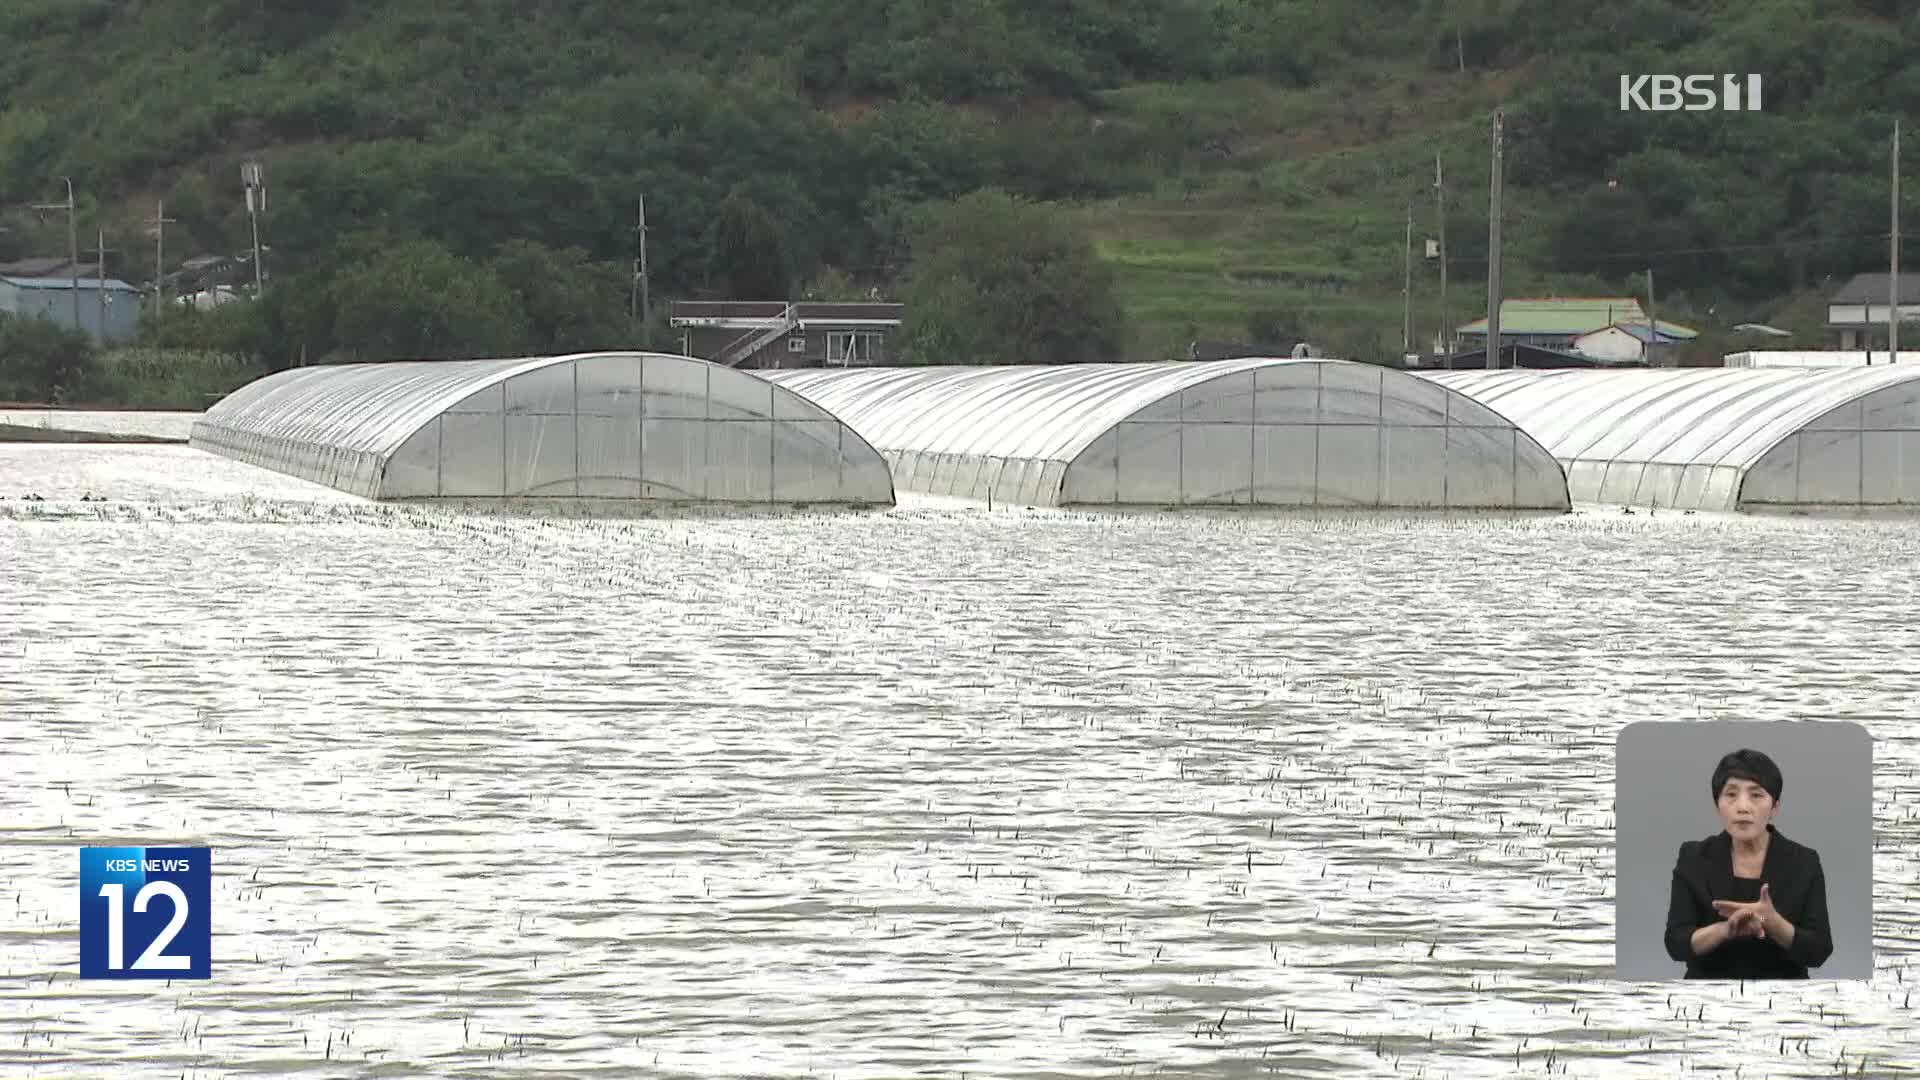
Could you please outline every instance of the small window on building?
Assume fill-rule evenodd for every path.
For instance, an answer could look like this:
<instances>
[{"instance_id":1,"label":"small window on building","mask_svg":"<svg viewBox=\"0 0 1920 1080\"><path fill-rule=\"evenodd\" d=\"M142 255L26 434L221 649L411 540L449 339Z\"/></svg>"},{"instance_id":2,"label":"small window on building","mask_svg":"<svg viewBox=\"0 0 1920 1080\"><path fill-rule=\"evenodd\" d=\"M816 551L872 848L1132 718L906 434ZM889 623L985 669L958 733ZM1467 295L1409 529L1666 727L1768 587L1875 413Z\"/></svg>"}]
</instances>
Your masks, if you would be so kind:
<instances>
[{"instance_id":1,"label":"small window on building","mask_svg":"<svg viewBox=\"0 0 1920 1080\"><path fill-rule=\"evenodd\" d=\"M880 363L882 355L882 335L875 332L850 331L846 332L829 332L826 337L826 364L839 366L865 366Z\"/></svg>"},{"instance_id":2,"label":"small window on building","mask_svg":"<svg viewBox=\"0 0 1920 1080\"><path fill-rule=\"evenodd\" d=\"M804 353L806 346L806 340L804 335L794 335L787 338L787 351L791 353Z\"/></svg>"}]
</instances>

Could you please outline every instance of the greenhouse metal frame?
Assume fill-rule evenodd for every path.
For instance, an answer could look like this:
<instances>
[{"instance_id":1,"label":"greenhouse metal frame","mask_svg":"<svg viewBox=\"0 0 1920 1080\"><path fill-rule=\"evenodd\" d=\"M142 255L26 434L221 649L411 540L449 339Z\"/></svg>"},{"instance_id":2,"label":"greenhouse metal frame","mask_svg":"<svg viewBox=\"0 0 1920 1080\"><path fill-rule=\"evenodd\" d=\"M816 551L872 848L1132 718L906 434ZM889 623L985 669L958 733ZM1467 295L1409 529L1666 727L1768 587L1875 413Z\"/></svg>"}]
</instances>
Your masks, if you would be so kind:
<instances>
[{"instance_id":1,"label":"greenhouse metal frame","mask_svg":"<svg viewBox=\"0 0 1920 1080\"><path fill-rule=\"evenodd\" d=\"M1257 358L1201 362L1029 366L766 370L755 373L812 399L856 429L889 460L899 490L1031 506L1244 506L1562 510L1569 506L1563 471L1546 449L1495 412L1459 393L1399 371L1336 359Z\"/></svg>"},{"instance_id":2,"label":"greenhouse metal frame","mask_svg":"<svg viewBox=\"0 0 1920 1080\"><path fill-rule=\"evenodd\" d=\"M1920 364L1881 365L1855 368L1719 368L1606 371L1464 371L1426 375L1436 383L1462 391L1506 415L1550 449L1566 468L1571 494L1577 502L1715 511L1783 509L1920 508Z\"/></svg>"},{"instance_id":3,"label":"greenhouse metal frame","mask_svg":"<svg viewBox=\"0 0 1920 1080\"><path fill-rule=\"evenodd\" d=\"M376 363L291 368L256 380L216 403L194 426L189 443L204 450L374 499L562 498L750 503L893 504L893 489L886 463L868 443L829 413L797 394L748 374L689 357L642 352L603 352L532 358Z\"/></svg>"}]
</instances>

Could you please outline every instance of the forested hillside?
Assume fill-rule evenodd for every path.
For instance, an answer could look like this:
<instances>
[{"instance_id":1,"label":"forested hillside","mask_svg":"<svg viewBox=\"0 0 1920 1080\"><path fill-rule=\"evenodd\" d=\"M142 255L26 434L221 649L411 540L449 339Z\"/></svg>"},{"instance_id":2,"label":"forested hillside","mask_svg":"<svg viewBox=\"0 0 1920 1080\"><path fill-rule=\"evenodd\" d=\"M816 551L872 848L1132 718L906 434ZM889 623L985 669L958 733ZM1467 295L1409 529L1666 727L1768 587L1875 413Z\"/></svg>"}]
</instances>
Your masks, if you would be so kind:
<instances>
[{"instance_id":1,"label":"forested hillside","mask_svg":"<svg viewBox=\"0 0 1920 1080\"><path fill-rule=\"evenodd\" d=\"M1365 5L1247 0L542 0L10 0L0 7L0 204L0 258L65 254L65 215L18 209L78 191L85 248L106 228L110 271L138 284L152 278L153 245L141 223L165 199L168 262L248 247L238 163L255 154L267 162L272 200L262 225L271 279L266 302L158 329L178 343L257 353L270 365L327 355L473 354L631 342L627 317L636 199L645 195L655 314L669 298L719 294L742 282L831 298L910 292L914 213L989 187L1038 204L1069 240L1084 238L1111 275L1126 357L1167 357L1190 340L1304 332L1366 360L1398 355L1407 206L1413 209L1415 336L1429 343L1441 320L1435 264L1418 249L1435 230L1435 155L1445 167L1454 322L1484 315L1489 116L1508 110L1507 294L1638 292L1653 269L1663 316L1712 328L1754 319L1817 332L1819 288L1828 278L1886 266L1888 135L1895 114L1920 102L1920 16L1896 0L1629 0L1608 4L1473 0L1379 0ZM1764 112L1621 112L1618 74L1758 71L1767 80Z\"/></svg>"}]
</instances>

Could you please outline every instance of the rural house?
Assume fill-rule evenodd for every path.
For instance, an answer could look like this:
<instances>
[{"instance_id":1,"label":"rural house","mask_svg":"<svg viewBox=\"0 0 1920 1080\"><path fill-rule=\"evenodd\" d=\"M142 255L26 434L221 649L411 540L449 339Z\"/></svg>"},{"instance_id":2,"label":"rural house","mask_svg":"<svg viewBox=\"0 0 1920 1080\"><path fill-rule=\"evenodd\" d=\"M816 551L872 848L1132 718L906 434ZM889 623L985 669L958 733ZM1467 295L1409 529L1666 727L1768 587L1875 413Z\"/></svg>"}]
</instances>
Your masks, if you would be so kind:
<instances>
[{"instance_id":1,"label":"rural house","mask_svg":"<svg viewBox=\"0 0 1920 1080\"><path fill-rule=\"evenodd\" d=\"M1501 336L1503 345L1523 344L1558 350L1573 350L1579 338L1623 324L1648 325L1648 316L1633 297L1604 297L1600 298L1533 298L1504 300L1501 307ZM1462 349L1485 349L1488 330L1484 317L1456 328ZM1659 320L1657 328L1662 345L1692 340L1698 333L1691 328ZM1613 341L1595 344L1601 348L1624 348Z\"/></svg>"},{"instance_id":2,"label":"rural house","mask_svg":"<svg viewBox=\"0 0 1920 1080\"><path fill-rule=\"evenodd\" d=\"M1829 298L1826 325L1829 346L1839 350L1884 350L1888 348L1888 326L1891 274L1883 272L1857 274ZM1901 273L1899 277L1899 315L1902 325L1920 320L1920 273ZM1907 343L1907 333L1902 331L1903 346L1920 345L1920 338Z\"/></svg>"},{"instance_id":3,"label":"rural house","mask_svg":"<svg viewBox=\"0 0 1920 1080\"><path fill-rule=\"evenodd\" d=\"M887 365L893 362L894 344L903 320L904 305L893 303L847 303L760 301L675 301L671 309L671 325L682 332L683 353L734 368L780 368Z\"/></svg>"}]
</instances>

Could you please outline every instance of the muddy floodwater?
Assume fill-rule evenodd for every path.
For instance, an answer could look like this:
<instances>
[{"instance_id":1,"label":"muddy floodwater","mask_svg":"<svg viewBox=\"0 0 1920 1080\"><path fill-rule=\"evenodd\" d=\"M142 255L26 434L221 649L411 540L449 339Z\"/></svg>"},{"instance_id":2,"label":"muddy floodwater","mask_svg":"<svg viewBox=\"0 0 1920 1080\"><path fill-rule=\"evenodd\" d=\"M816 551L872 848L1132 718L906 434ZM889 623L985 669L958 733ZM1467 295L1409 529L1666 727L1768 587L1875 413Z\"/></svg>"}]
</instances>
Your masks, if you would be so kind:
<instances>
[{"instance_id":1,"label":"muddy floodwater","mask_svg":"<svg viewBox=\"0 0 1920 1080\"><path fill-rule=\"evenodd\" d=\"M600 520L378 506L184 448L3 445L0 469L0 1075L13 1076L1404 1076L1807 1077L1916 1075L1920 699L1919 527L1912 518L1868 521L1621 514L1479 518L1038 512L911 502L889 512L712 514ZM1629 721L1853 719L1876 736L1874 981L1788 985L1613 982L1613 749ZM214 978L169 984L78 981L77 847L110 843L213 847Z\"/></svg>"}]
</instances>

